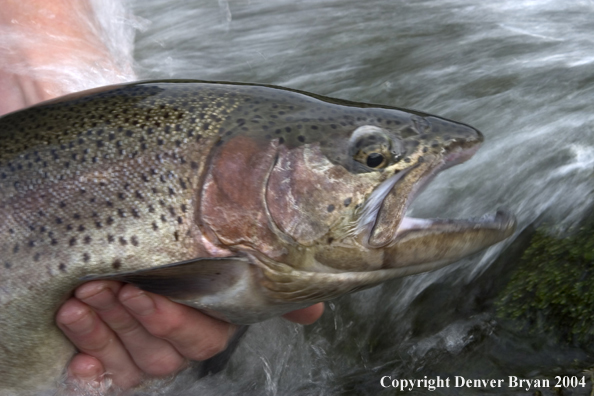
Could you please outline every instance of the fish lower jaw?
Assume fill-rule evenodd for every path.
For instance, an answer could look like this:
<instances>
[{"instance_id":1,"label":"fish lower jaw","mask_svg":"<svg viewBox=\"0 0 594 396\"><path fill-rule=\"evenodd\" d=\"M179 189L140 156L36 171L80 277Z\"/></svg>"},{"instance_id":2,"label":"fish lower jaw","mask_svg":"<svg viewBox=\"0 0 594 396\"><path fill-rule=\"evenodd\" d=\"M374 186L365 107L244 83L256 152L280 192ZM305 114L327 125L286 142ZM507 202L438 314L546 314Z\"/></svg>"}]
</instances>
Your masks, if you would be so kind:
<instances>
[{"instance_id":1,"label":"fish lower jaw","mask_svg":"<svg viewBox=\"0 0 594 396\"><path fill-rule=\"evenodd\" d=\"M506 238L512 234L515 229L515 217L508 211L504 209L499 209L493 214L486 214L478 218L458 219L443 219L439 218L429 219L416 218L405 216L400 222L393 242L396 243L408 234L419 232L426 232L432 230L440 231L440 233L453 232L462 232L465 230L476 230L480 229L498 231L502 233L502 239Z\"/></svg>"},{"instance_id":2,"label":"fish lower jaw","mask_svg":"<svg viewBox=\"0 0 594 396\"><path fill-rule=\"evenodd\" d=\"M494 214L475 219L428 219L404 218L401 222L393 242L384 248L384 259L383 268L394 268L407 267L420 268L428 264L434 269L459 260L465 257L478 252L511 236L515 232L516 224L515 217L505 210L499 210Z\"/></svg>"}]
</instances>

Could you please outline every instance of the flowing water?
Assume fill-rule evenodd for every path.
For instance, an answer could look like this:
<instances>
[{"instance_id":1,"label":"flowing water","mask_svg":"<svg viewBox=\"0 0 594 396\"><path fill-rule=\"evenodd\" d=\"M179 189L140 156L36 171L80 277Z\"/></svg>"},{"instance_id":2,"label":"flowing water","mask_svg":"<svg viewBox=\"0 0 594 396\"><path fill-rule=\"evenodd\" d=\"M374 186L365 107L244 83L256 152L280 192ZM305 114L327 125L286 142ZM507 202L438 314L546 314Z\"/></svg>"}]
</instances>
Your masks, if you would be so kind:
<instances>
[{"instance_id":1,"label":"flowing water","mask_svg":"<svg viewBox=\"0 0 594 396\"><path fill-rule=\"evenodd\" d=\"M594 358L588 351L510 329L495 316L492 300L505 283L522 247L520 232L544 221L566 230L589 215L593 198L594 140L594 64L594 1L522 0L481 1L477 0L310 0L199 0L195 1L141 0L129 4L135 17L119 15L107 7L103 11L103 24L122 22L138 29L134 54L136 71L140 79L176 78L252 82L280 85L344 99L412 108L468 123L482 131L487 139L475 158L438 176L413 205L412 215L419 217L473 217L504 207L515 213L520 223L515 237L480 254L440 270L395 281L330 302L322 319L306 328L278 319L252 326L224 372L196 382L188 372L165 387L164 394L187 395L286 395L393 394L399 391L381 388L380 377L387 375L397 378L449 377L482 378L552 378L556 375L571 375L594 364ZM514 394L506 389L440 388L431 394ZM584 387L563 394L590 394L591 383ZM430 393L425 389L401 392L412 395Z\"/></svg>"},{"instance_id":2,"label":"flowing water","mask_svg":"<svg viewBox=\"0 0 594 396\"><path fill-rule=\"evenodd\" d=\"M519 221L518 234L531 225L544 221L567 229L588 215L593 200L594 138L594 37L593 33L594 1L514 0L491 2L472 0L435 0L413 1L379 0L311 0L176 1L146 0L133 4L134 14L150 22L137 36L135 56L139 78L186 78L275 84L341 98L418 109L468 123L483 131L487 141L473 159L440 175L415 202L411 213L419 217L476 217L504 206L516 214ZM496 319L491 301L512 268L506 258L497 259L515 238L484 253L438 271L396 281L328 303L326 313L319 322L306 328L276 319L252 327L224 373L194 383L188 374L168 387L175 394L219 395L224 394L282 395L393 394L397 391L380 387L380 377L390 375L394 378L452 377L479 378L549 378L576 373L575 367L588 368L594 363L593 356L579 348L509 330ZM434 394L482 394L486 389L441 388ZM564 394L589 394L589 386ZM490 392L511 394L506 387ZM422 389L407 394L429 393Z\"/></svg>"}]
</instances>

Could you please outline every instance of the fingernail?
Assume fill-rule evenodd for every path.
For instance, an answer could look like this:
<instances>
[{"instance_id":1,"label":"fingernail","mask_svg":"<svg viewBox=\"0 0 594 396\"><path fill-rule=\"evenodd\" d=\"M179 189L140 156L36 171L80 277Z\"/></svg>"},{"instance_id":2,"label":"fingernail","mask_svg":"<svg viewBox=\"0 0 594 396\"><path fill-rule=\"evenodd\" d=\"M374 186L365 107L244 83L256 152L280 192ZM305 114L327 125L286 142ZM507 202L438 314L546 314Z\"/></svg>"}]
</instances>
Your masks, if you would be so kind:
<instances>
[{"instance_id":1,"label":"fingernail","mask_svg":"<svg viewBox=\"0 0 594 396\"><path fill-rule=\"evenodd\" d=\"M145 316L153 313L155 309L155 305L153 300L149 296L142 292L138 292L135 296L120 301L135 314Z\"/></svg>"},{"instance_id":2,"label":"fingernail","mask_svg":"<svg viewBox=\"0 0 594 396\"><path fill-rule=\"evenodd\" d=\"M59 322L70 331L74 333L80 334L84 334L92 330L94 325L94 318L93 314L89 311L82 309L74 309L69 312L64 312L60 313Z\"/></svg>"},{"instance_id":3,"label":"fingernail","mask_svg":"<svg viewBox=\"0 0 594 396\"><path fill-rule=\"evenodd\" d=\"M76 289L75 294L78 299L84 300L94 296L102 292L106 289L104 285L100 283L96 282L92 282L84 284Z\"/></svg>"}]
</instances>

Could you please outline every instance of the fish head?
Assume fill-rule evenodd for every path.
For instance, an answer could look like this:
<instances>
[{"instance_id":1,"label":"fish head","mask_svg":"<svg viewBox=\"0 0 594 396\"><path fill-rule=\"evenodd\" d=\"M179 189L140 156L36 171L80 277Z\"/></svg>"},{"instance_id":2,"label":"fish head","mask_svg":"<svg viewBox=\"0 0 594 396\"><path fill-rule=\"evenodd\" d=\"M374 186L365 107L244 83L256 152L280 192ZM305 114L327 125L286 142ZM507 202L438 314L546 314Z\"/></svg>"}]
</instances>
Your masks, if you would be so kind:
<instances>
[{"instance_id":1,"label":"fish head","mask_svg":"<svg viewBox=\"0 0 594 396\"><path fill-rule=\"evenodd\" d=\"M479 131L469 126L444 119L397 110L377 110L377 117L365 117L360 123L330 126L309 138L310 144L280 148L277 161L269 177L266 194L267 207L275 226L303 250L313 251L313 260L306 260L314 269L327 267L342 271L361 271L421 265L420 270L436 268L497 242L512 234L514 227L513 217L502 212L492 218L459 221L445 220L414 219L406 217L407 208L423 188L441 171L469 159L479 148L484 138Z\"/></svg>"}]
</instances>

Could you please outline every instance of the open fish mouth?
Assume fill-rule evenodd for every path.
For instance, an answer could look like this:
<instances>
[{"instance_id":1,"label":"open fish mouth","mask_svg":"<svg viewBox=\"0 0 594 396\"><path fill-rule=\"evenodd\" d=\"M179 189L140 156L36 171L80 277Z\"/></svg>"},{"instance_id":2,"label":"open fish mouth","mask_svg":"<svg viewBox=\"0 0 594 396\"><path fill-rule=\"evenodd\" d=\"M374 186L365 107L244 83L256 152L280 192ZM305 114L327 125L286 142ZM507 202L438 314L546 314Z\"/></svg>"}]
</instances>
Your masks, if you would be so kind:
<instances>
[{"instance_id":1,"label":"open fish mouth","mask_svg":"<svg viewBox=\"0 0 594 396\"><path fill-rule=\"evenodd\" d=\"M425 234L458 235L462 238L468 238L467 234L482 231L490 234L489 240L499 241L505 239L514 232L516 223L513 215L504 209L500 209L494 214L468 219L424 219L409 217L404 215L411 203L439 172L466 161L474 155L481 144L474 144L469 147L458 146L454 148L439 161L422 163L393 175L376 188L368 198L360 214L357 226L365 245L370 248L389 248L404 240L421 236Z\"/></svg>"}]
</instances>

